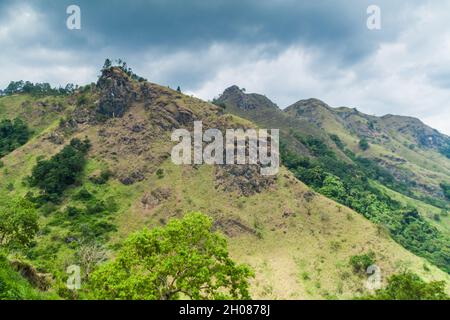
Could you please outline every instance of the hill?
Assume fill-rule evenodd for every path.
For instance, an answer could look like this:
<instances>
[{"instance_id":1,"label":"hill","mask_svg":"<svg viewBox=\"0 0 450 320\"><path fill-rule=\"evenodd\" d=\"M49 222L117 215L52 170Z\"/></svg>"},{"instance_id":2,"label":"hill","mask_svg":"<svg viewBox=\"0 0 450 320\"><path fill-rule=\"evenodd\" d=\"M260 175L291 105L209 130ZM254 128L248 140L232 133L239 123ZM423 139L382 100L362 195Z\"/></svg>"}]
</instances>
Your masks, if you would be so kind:
<instances>
[{"instance_id":1,"label":"hill","mask_svg":"<svg viewBox=\"0 0 450 320\"><path fill-rule=\"evenodd\" d=\"M212 217L218 230L227 236L232 256L236 261L249 263L256 273L251 292L253 298L300 299L344 299L367 293L365 276L355 272L350 262L352 257L373 252L376 264L381 268L383 282L390 275L408 268L426 280L443 280L450 284L449 275L394 241L386 230L360 214L318 193L296 178L296 174L283 167L277 177L262 177L254 166L174 165L170 158L172 131L177 128L192 130L194 120L201 120L206 128L249 128L262 124L270 128L279 124L286 137L295 141L296 152L303 150L312 156L317 153L311 145L297 137L297 130L322 138L332 146L334 140L308 120L295 119L282 112L265 97L258 95L245 96L233 102L237 109L255 113L260 117L253 122L228 113L220 106L203 101L134 76L121 67L104 68L97 83L80 88L71 93L38 96L21 92L0 98L0 118L10 119L21 118L32 132L29 140L1 158L0 189L1 208L7 207L12 198L24 197L38 204L40 231L29 249L14 252L39 272L52 275L50 290L63 298L77 298L65 286L67 266L82 264L82 253L93 244L99 246L107 259L112 259L124 239L133 231L166 224L169 219L183 216L188 211L202 211ZM65 181L55 193L41 189L28 177L37 174L36 165L44 166L63 160L62 153L70 159L71 155L84 158L85 163L69 182ZM333 146L340 158L349 163L353 160L345 152ZM283 130L293 126L292 132Z\"/></svg>"},{"instance_id":2,"label":"hill","mask_svg":"<svg viewBox=\"0 0 450 320\"><path fill-rule=\"evenodd\" d=\"M428 259L448 272L449 261L449 222L448 218L449 200L445 191L450 179L448 169L450 162L443 151L448 143L448 137L425 125L419 119L397 116L376 117L364 114L355 109L343 107L333 108L318 99L301 100L283 110L268 103L248 109L240 106L234 101L244 101L254 96L232 86L213 102L222 106L226 111L238 115L265 127L280 128L284 147L284 163L298 178L319 192L359 212L372 221L387 228L395 240L410 250ZM411 213L414 217L414 223L408 217ZM436 251L441 251L438 258Z\"/></svg>"}]
</instances>

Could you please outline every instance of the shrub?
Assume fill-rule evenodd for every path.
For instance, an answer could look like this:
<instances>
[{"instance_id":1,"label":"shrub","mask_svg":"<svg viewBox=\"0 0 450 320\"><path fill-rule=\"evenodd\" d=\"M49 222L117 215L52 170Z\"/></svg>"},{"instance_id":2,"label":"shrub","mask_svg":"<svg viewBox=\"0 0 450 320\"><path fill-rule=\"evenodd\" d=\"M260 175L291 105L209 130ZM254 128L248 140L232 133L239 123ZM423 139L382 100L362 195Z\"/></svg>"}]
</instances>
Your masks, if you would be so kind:
<instances>
[{"instance_id":1,"label":"shrub","mask_svg":"<svg viewBox=\"0 0 450 320\"><path fill-rule=\"evenodd\" d=\"M449 300L449 297L446 293L446 283L443 281L434 281L427 283L418 276L410 272L405 272L400 274L391 276L388 280L388 284L387 287L376 291L374 295L363 297L363 299L376 300Z\"/></svg>"},{"instance_id":2,"label":"shrub","mask_svg":"<svg viewBox=\"0 0 450 320\"><path fill-rule=\"evenodd\" d=\"M89 200L93 198L93 195L85 188L83 188L77 192L74 196L74 200L78 200L83 201Z\"/></svg>"},{"instance_id":3,"label":"shrub","mask_svg":"<svg viewBox=\"0 0 450 320\"><path fill-rule=\"evenodd\" d=\"M330 136L331 140L333 140L333 143L334 141L336 145L340 150L344 150L345 149L345 145L339 137L335 134L331 134Z\"/></svg>"},{"instance_id":4,"label":"shrub","mask_svg":"<svg viewBox=\"0 0 450 320\"><path fill-rule=\"evenodd\" d=\"M85 156L90 146L89 140L80 141L79 139L72 139L69 145L67 145L57 154L49 160L39 160L32 170L32 173L28 180L31 187L38 187L41 191L42 198L47 201L58 201L67 187L75 183L81 174L85 164Z\"/></svg>"},{"instance_id":5,"label":"shrub","mask_svg":"<svg viewBox=\"0 0 450 320\"><path fill-rule=\"evenodd\" d=\"M364 138L360 140L359 145L360 149L364 151L368 150L370 147L370 146L366 138Z\"/></svg>"},{"instance_id":6,"label":"shrub","mask_svg":"<svg viewBox=\"0 0 450 320\"><path fill-rule=\"evenodd\" d=\"M450 200L450 184L448 183L441 183L440 185L445 197L449 200Z\"/></svg>"},{"instance_id":7,"label":"shrub","mask_svg":"<svg viewBox=\"0 0 450 320\"><path fill-rule=\"evenodd\" d=\"M79 208L70 206L66 208L65 213L70 217L76 217L83 214L83 210Z\"/></svg>"},{"instance_id":8,"label":"shrub","mask_svg":"<svg viewBox=\"0 0 450 320\"><path fill-rule=\"evenodd\" d=\"M18 118L17 118L12 121L7 119L0 121L0 157L2 157L23 145L28 141L31 135L31 132L28 128L25 122Z\"/></svg>"},{"instance_id":9,"label":"shrub","mask_svg":"<svg viewBox=\"0 0 450 320\"><path fill-rule=\"evenodd\" d=\"M352 267L354 272L357 273L365 273L368 267L374 264L375 264L375 253L371 251L371 252L364 254L352 256L350 259L350 264Z\"/></svg>"},{"instance_id":10,"label":"shrub","mask_svg":"<svg viewBox=\"0 0 450 320\"><path fill-rule=\"evenodd\" d=\"M88 99L86 95L83 94L83 95L78 96L77 99L77 103L76 101L77 106L82 106L87 104L88 103Z\"/></svg>"},{"instance_id":11,"label":"shrub","mask_svg":"<svg viewBox=\"0 0 450 320\"><path fill-rule=\"evenodd\" d=\"M156 174L158 178L158 179L162 179L164 176L164 170L162 168L158 168L160 169L157 169Z\"/></svg>"},{"instance_id":12,"label":"shrub","mask_svg":"<svg viewBox=\"0 0 450 320\"><path fill-rule=\"evenodd\" d=\"M38 230L38 216L33 204L25 199L15 199L8 202L8 203L3 199L3 203L4 207L0 207L0 246L8 247L9 246L25 246L30 244Z\"/></svg>"},{"instance_id":13,"label":"shrub","mask_svg":"<svg viewBox=\"0 0 450 320\"><path fill-rule=\"evenodd\" d=\"M106 183L112 175L111 171L107 169L103 170L102 170L99 175L95 175L90 177L89 180L93 183L98 185L102 185Z\"/></svg>"}]
</instances>

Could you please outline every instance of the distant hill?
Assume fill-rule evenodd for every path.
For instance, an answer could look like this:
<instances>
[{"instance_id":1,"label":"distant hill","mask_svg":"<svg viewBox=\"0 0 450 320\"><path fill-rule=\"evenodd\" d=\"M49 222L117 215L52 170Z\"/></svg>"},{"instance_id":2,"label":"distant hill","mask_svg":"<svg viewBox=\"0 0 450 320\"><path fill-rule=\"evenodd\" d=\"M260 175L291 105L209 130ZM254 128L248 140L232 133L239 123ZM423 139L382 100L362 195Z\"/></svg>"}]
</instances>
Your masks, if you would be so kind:
<instances>
[{"instance_id":1,"label":"distant hill","mask_svg":"<svg viewBox=\"0 0 450 320\"><path fill-rule=\"evenodd\" d=\"M388 115L381 117L367 115L353 108L344 107L334 108L317 99L301 100L283 109L276 107L265 97L263 104L249 108L242 107L235 101L246 101L260 95L247 93L234 87L227 89L214 102L224 108L228 112L238 115L264 127L281 128L285 149L290 152L285 153L285 163L298 178L313 188L358 211L373 221L388 226L395 239L411 250L439 263L444 269L448 269L450 244L449 240L450 224L449 216L450 200L446 192L450 179L450 159L446 157L445 151L450 142L450 138L427 126L416 118ZM417 225L428 226L420 231L413 232L410 226L405 226L398 214L406 208L417 209L419 213ZM433 249L418 245L422 240L412 234L429 234L429 228L435 228L434 236L429 239L430 245L437 237L444 241L438 246L442 251L441 258L434 257ZM339 194L339 190L328 185L326 180L330 175L338 178L339 183L343 183L344 194ZM378 201L389 209L373 208ZM369 201L370 194L376 195L377 201ZM362 204L366 201L372 202L372 208ZM356 190L355 196L350 195Z\"/></svg>"}]
</instances>

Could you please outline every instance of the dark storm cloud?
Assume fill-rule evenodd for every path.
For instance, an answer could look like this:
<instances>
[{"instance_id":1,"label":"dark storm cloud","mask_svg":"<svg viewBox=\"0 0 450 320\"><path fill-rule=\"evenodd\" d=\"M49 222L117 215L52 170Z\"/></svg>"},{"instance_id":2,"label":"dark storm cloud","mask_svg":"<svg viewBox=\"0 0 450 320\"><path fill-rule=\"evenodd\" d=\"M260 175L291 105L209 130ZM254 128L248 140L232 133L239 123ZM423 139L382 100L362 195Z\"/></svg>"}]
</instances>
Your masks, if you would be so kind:
<instances>
[{"instance_id":1,"label":"dark storm cloud","mask_svg":"<svg viewBox=\"0 0 450 320\"><path fill-rule=\"evenodd\" d=\"M331 52L338 61L353 62L373 51L377 45L379 38L378 34L369 33L365 25L367 16L366 9L370 1L360 0L288 1L244 0L194 0L190 1L170 0L148 0L120 1L116 0L76 1L70 0L56 1L44 0L28 2L44 12L53 32L52 36L45 40L51 45L75 48L81 50L103 47L125 48L130 52L149 47L158 48L165 51L171 51L179 49L192 50L201 49L215 42L243 43L247 44L276 43L272 53L277 53L285 47L296 43L321 47ZM65 10L70 3L80 5L82 12L82 30L77 33L65 29ZM384 32L383 37L395 37L395 29L386 28L392 32ZM399 6L390 3L390 7Z\"/></svg>"},{"instance_id":2,"label":"dark storm cloud","mask_svg":"<svg viewBox=\"0 0 450 320\"><path fill-rule=\"evenodd\" d=\"M450 48L450 33L448 23L450 3L443 1L423 0L237 0L135 0L129 1L107 0L0 0L0 87L5 87L10 80L46 81L56 86L70 82L81 84L95 81L104 58L123 58L139 74L155 82L173 87L181 85L183 91L207 99L214 97L227 86L234 84L265 94L283 107L302 98L313 97L321 98L332 105L359 106L361 110L376 113L396 113L418 116L448 133L450 66L448 55ZM367 7L374 4L382 8L382 30L371 31L366 28ZM67 7L73 4L81 7L82 29L73 31L66 28Z\"/></svg>"}]
</instances>

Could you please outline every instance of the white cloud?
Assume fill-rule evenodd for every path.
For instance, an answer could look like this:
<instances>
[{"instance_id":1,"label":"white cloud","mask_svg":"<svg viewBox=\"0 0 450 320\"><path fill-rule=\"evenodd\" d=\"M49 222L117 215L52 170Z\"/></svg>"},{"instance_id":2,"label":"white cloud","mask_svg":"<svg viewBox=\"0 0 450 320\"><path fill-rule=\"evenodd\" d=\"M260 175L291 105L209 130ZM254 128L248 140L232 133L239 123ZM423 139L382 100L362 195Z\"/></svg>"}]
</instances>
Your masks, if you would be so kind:
<instances>
[{"instance_id":1,"label":"white cloud","mask_svg":"<svg viewBox=\"0 0 450 320\"><path fill-rule=\"evenodd\" d=\"M236 84L250 91L266 94L282 107L286 106L304 98L315 97L323 100L333 106L344 106L358 107L361 111L379 115L391 113L418 117L427 124L445 133L450 134L450 44L450 30L447 26L450 6L435 3L416 8L409 24L394 43L381 43L378 49L358 64L345 66L339 66L333 59L332 53L326 53L299 46L288 47L276 57L258 58L259 49L246 48L252 52L249 59L243 56L216 68L216 72L193 93L202 98L211 98L231 84ZM444 83L449 86L438 85L433 79L439 72L443 73ZM208 51L199 54L200 61L208 61ZM223 48L223 56L227 55L234 48Z\"/></svg>"},{"instance_id":2,"label":"white cloud","mask_svg":"<svg viewBox=\"0 0 450 320\"><path fill-rule=\"evenodd\" d=\"M44 16L39 13L27 4L20 4L9 7L0 17L0 46L16 46L16 44L29 40L44 31L45 25L43 22L45 21Z\"/></svg>"},{"instance_id":3,"label":"white cloud","mask_svg":"<svg viewBox=\"0 0 450 320\"><path fill-rule=\"evenodd\" d=\"M380 42L378 47L361 61L350 64L341 62L338 53L318 47L296 44L283 48L278 43L252 44L223 42L206 45L195 50L182 49L169 53L150 47L134 48L132 52L126 48L111 43L109 48L99 47L95 30L86 38L88 47L56 47L43 44L42 39L54 39L58 34L48 26L45 14L28 5L16 5L0 13L0 59L2 63L0 77L0 87L5 87L9 81L22 79L37 82L49 82L53 85L62 85L69 82L81 84L95 81L100 65L105 57L123 57L137 73L155 82L173 86L182 85L186 91L204 99L211 99L231 85L236 84L250 92L264 93L281 107L285 107L301 99L315 97L323 100L333 106L345 106L357 107L364 112L380 115L390 113L415 116L443 132L450 134L450 55L450 29L448 25L449 3L429 1L419 6L411 5L408 12L401 12L402 19L410 23L403 25L395 40ZM391 38L382 36L384 32L392 34L397 25L386 23L376 39Z\"/></svg>"}]
</instances>

